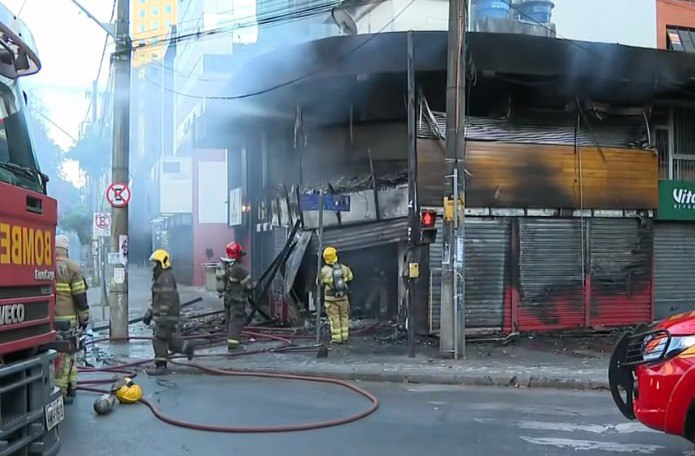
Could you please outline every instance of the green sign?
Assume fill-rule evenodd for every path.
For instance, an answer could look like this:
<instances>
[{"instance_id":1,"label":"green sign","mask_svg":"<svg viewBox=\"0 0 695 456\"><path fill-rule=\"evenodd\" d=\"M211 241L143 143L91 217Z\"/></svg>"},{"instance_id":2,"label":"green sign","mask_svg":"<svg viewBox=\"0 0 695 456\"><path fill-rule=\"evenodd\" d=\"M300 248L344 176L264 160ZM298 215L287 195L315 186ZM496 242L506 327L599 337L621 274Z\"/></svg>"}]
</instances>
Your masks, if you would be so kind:
<instances>
[{"instance_id":1,"label":"green sign","mask_svg":"<svg viewBox=\"0 0 695 456\"><path fill-rule=\"evenodd\" d=\"M657 214L657 219L662 220L689 221L695 221L695 182L664 180L659 180L659 198Z\"/></svg>"}]
</instances>

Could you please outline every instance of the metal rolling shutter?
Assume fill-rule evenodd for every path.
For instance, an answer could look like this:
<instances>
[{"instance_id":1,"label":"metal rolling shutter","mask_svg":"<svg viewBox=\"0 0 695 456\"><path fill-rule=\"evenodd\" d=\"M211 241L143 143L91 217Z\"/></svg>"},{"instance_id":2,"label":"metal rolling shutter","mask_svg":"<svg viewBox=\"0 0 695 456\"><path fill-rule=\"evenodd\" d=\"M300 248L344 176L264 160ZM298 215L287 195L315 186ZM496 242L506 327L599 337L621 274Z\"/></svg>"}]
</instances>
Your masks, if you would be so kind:
<instances>
[{"instance_id":1,"label":"metal rolling shutter","mask_svg":"<svg viewBox=\"0 0 695 456\"><path fill-rule=\"evenodd\" d=\"M442 264L443 258L444 238L443 223L442 218L438 218L436 223L437 231L437 240L429 246L429 263L430 267L429 284L429 331L434 333L441 329L440 323L441 307Z\"/></svg>"},{"instance_id":2,"label":"metal rolling shutter","mask_svg":"<svg viewBox=\"0 0 695 456\"><path fill-rule=\"evenodd\" d=\"M507 272L507 261L510 243L509 237L510 225L509 219L493 220L467 219L465 226L466 234L465 252L466 266L466 328L486 328L501 329L504 321L504 301Z\"/></svg>"},{"instance_id":3,"label":"metal rolling shutter","mask_svg":"<svg viewBox=\"0 0 695 456\"><path fill-rule=\"evenodd\" d=\"M541 219L525 218L519 220L520 230L520 297L518 321L520 330L525 331L563 329L579 327L584 324L584 290L582 274L582 232L580 220L570 219Z\"/></svg>"},{"instance_id":4,"label":"metal rolling shutter","mask_svg":"<svg viewBox=\"0 0 695 456\"><path fill-rule=\"evenodd\" d=\"M641 221L637 219L590 219L591 297L590 326L615 326L630 325L650 322L652 311L651 285L652 277L653 226L651 221Z\"/></svg>"},{"instance_id":5,"label":"metal rolling shutter","mask_svg":"<svg viewBox=\"0 0 695 456\"><path fill-rule=\"evenodd\" d=\"M408 218L400 218L363 224L347 225L337 228L332 228L323 230L323 246L331 245L335 247L340 251L348 251L369 248L393 243L406 242L408 238ZM315 254L318 247L318 239L315 231L312 241L311 252Z\"/></svg>"},{"instance_id":6,"label":"metal rolling shutter","mask_svg":"<svg viewBox=\"0 0 695 456\"><path fill-rule=\"evenodd\" d=\"M655 319L661 319L674 314L687 311L695 310L695 224L689 223L656 223L654 238L654 282Z\"/></svg>"}]
</instances>

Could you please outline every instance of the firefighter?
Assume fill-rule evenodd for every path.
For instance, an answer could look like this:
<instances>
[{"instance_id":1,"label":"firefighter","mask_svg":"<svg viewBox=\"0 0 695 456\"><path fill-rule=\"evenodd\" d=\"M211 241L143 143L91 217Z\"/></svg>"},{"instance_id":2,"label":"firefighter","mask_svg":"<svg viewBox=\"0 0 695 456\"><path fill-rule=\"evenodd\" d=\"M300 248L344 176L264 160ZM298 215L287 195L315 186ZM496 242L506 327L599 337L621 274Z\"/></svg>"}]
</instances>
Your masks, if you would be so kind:
<instances>
[{"instance_id":1,"label":"firefighter","mask_svg":"<svg viewBox=\"0 0 695 456\"><path fill-rule=\"evenodd\" d=\"M144 324L149 325L153 319L155 323L155 331L153 345L155 356L155 368L148 371L149 376L164 375L168 373L167 363L170 351L184 354L191 360L194 354L194 346L189 342L184 342L179 332L178 325L180 317L180 301L176 282L172 272L172 266L169 254L165 250L159 249L152 253L150 260L153 269L152 286L152 296L149 308L143 319Z\"/></svg>"},{"instance_id":2,"label":"firefighter","mask_svg":"<svg viewBox=\"0 0 695 456\"><path fill-rule=\"evenodd\" d=\"M89 308L87 298L87 286L79 265L69 259L69 238L64 235L58 235L55 240L56 254L56 294L55 317L56 322L65 321L69 323L71 331L77 332L78 328L82 330L86 329L89 319ZM77 381L77 374L76 353L60 353L57 361L55 384L61 389L66 404L71 404L76 393Z\"/></svg>"},{"instance_id":3,"label":"firefighter","mask_svg":"<svg viewBox=\"0 0 695 456\"><path fill-rule=\"evenodd\" d=\"M378 266L374 266L372 287L366 301L365 306L366 309L370 314L375 315L386 316L388 309L388 280L384 271ZM378 302L379 309L375 312L374 307Z\"/></svg>"},{"instance_id":4,"label":"firefighter","mask_svg":"<svg viewBox=\"0 0 695 456\"><path fill-rule=\"evenodd\" d=\"M350 306L348 296L348 283L353 280L353 274L349 267L338 262L337 250L333 247L329 246L323 250L323 257L325 264L321 270L320 278L320 282L324 287L324 300L326 312L329 319L331 331L331 343L344 343L348 342L349 334L349 322Z\"/></svg>"},{"instance_id":5,"label":"firefighter","mask_svg":"<svg viewBox=\"0 0 695 456\"><path fill-rule=\"evenodd\" d=\"M219 294L224 298L225 318L227 329L227 342L228 350L232 351L238 348L240 344L241 334L247 318L246 307L251 291L256 287L249 272L241 262L241 258L246 255L241 245L233 241L226 245L226 258L221 258L222 262L216 274L216 287Z\"/></svg>"}]
</instances>

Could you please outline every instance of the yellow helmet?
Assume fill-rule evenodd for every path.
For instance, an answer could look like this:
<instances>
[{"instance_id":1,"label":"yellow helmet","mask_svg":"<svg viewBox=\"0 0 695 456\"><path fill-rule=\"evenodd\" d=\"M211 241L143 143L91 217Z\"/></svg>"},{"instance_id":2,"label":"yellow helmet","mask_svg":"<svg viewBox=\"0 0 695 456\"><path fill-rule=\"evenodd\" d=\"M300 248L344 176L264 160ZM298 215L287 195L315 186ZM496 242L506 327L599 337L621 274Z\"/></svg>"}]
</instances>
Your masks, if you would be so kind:
<instances>
[{"instance_id":1,"label":"yellow helmet","mask_svg":"<svg viewBox=\"0 0 695 456\"><path fill-rule=\"evenodd\" d=\"M143 393L141 387L133 382L130 378L125 378L125 384L116 391L116 395L118 399L121 404L132 404L137 402L142 399Z\"/></svg>"},{"instance_id":2,"label":"yellow helmet","mask_svg":"<svg viewBox=\"0 0 695 456\"><path fill-rule=\"evenodd\" d=\"M170 256L169 256L168 252L162 249L156 249L152 254L149 259L152 262L156 262L160 263L163 269L169 269L171 266Z\"/></svg>"},{"instance_id":3,"label":"yellow helmet","mask_svg":"<svg viewBox=\"0 0 695 456\"><path fill-rule=\"evenodd\" d=\"M335 264L338 260L337 251L334 247L330 246L324 249L323 253L323 257L326 264L331 265Z\"/></svg>"}]
</instances>

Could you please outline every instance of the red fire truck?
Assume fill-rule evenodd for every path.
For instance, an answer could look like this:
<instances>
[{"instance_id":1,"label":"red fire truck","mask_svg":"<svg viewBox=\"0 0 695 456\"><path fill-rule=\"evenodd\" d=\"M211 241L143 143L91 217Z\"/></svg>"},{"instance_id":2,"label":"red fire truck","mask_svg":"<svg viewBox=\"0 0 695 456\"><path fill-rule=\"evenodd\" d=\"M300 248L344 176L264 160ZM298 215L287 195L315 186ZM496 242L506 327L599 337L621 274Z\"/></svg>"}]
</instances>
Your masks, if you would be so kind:
<instances>
[{"instance_id":1,"label":"red fire truck","mask_svg":"<svg viewBox=\"0 0 695 456\"><path fill-rule=\"evenodd\" d=\"M60 448L58 427L64 416L63 398L53 382L56 351L45 348L56 340L53 325L55 262L54 241L57 218L57 202L46 194L47 177L39 171L28 128L26 113L26 98L19 86L19 78L39 71L40 65L32 35L26 26L0 3L0 456L19 455L56 455Z\"/></svg>"}]
</instances>

